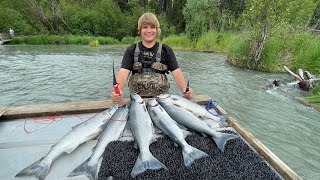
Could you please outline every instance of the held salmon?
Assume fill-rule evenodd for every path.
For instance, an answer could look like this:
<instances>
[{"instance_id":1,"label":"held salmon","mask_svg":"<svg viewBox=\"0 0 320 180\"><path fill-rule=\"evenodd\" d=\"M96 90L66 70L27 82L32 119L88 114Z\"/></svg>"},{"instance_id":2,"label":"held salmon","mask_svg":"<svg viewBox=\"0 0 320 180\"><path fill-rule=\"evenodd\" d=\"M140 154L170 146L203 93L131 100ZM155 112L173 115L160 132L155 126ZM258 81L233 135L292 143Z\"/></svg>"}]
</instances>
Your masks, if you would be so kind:
<instances>
[{"instance_id":1,"label":"held salmon","mask_svg":"<svg viewBox=\"0 0 320 180\"><path fill-rule=\"evenodd\" d=\"M98 140L97 144L94 148L92 155L83 163L78 167L71 172L68 177L70 177L85 174L88 178L92 180L96 180L98 177L98 163L103 159L102 155L105 150L105 149L110 142L118 140L122 133L126 125L128 117L128 114L129 108L125 105L119 108L112 116L106 125L106 126Z\"/></svg>"},{"instance_id":2,"label":"held salmon","mask_svg":"<svg viewBox=\"0 0 320 180\"><path fill-rule=\"evenodd\" d=\"M145 103L141 97L137 94L130 94L131 101L129 113L129 123L132 133L137 144L140 152L138 157L132 170L131 175L133 178L142 173L148 169L152 169L155 170L163 168L163 169L167 170L167 167L154 157L149 150L149 146L154 140L152 128L152 122L148 113Z\"/></svg>"},{"instance_id":3,"label":"held salmon","mask_svg":"<svg viewBox=\"0 0 320 180\"><path fill-rule=\"evenodd\" d=\"M159 96L157 96L161 99L166 99L170 100L173 104L177 106L185 109L191 112L196 116L202 119L210 119L214 121L219 124L220 127L227 126L229 126L226 120L229 115L216 116L207 111L207 110L200 105L189 100L183 97L178 95L168 94L162 94Z\"/></svg>"},{"instance_id":4,"label":"held salmon","mask_svg":"<svg viewBox=\"0 0 320 180\"><path fill-rule=\"evenodd\" d=\"M151 119L158 128L167 135L176 143L182 148L182 152L185 166L189 167L196 160L205 157L209 157L209 155L204 152L199 150L195 148L190 145L185 141L183 133L176 123L175 122L166 112L155 99L148 101L148 108Z\"/></svg>"},{"instance_id":5,"label":"held salmon","mask_svg":"<svg viewBox=\"0 0 320 180\"><path fill-rule=\"evenodd\" d=\"M201 120L189 111L183 108L175 106L168 98L160 99L159 97L157 100L160 104L166 111L172 119L176 121L178 123L186 127L194 130L198 132L212 136L213 139L217 145L218 148L223 152L224 152L225 145L227 141L239 137L236 135L230 134L217 132L206 125L206 123Z\"/></svg>"},{"instance_id":6,"label":"held salmon","mask_svg":"<svg viewBox=\"0 0 320 180\"><path fill-rule=\"evenodd\" d=\"M72 128L72 130L62 137L56 144L52 146L49 152L42 158L24 169L17 174L16 177L25 176L32 176L30 175L36 176L40 180L45 179L50 169L52 162L60 155L64 153L70 153L74 150L81 144L96 137L101 133L105 126L105 125L114 113L119 107L115 106L98 114L84 122Z\"/></svg>"}]
</instances>

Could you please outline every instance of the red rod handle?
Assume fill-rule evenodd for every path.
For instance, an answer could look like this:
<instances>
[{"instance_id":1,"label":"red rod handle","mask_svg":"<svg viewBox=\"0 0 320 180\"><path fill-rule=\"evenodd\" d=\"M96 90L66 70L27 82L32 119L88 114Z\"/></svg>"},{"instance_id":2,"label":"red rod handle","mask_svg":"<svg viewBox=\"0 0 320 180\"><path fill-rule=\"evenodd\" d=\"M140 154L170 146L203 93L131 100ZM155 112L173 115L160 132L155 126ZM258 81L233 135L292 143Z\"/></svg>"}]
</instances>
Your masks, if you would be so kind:
<instances>
[{"instance_id":1,"label":"red rod handle","mask_svg":"<svg viewBox=\"0 0 320 180\"><path fill-rule=\"evenodd\" d=\"M120 95L121 93L120 94L119 84L115 84L117 85L113 85L114 90L116 94Z\"/></svg>"}]
</instances>

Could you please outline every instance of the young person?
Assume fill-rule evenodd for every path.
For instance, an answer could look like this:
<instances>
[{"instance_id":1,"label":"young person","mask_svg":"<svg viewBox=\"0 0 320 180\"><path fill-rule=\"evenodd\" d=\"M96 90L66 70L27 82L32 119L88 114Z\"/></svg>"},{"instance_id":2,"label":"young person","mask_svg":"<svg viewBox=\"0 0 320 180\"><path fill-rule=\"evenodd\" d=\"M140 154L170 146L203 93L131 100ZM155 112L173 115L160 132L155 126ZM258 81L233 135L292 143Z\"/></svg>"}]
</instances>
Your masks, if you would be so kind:
<instances>
[{"instance_id":1,"label":"young person","mask_svg":"<svg viewBox=\"0 0 320 180\"><path fill-rule=\"evenodd\" d=\"M126 49L122 61L121 67L117 76L117 81L121 92L119 95L112 91L112 101L120 103L122 100L122 90L126 83L128 76L130 81L128 82L129 90L138 94L144 98L150 98L168 92L170 86L166 74L170 71L172 74L176 83L182 92L184 97L190 99L193 95L193 90L187 86L183 73L178 64L174 53L168 45L162 44L156 41L156 38L160 35L161 31L159 22L156 16L151 13L145 13L138 19L138 32L142 39L140 43L133 44ZM129 77L130 71L131 73L130 77Z\"/></svg>"}]
</instances>

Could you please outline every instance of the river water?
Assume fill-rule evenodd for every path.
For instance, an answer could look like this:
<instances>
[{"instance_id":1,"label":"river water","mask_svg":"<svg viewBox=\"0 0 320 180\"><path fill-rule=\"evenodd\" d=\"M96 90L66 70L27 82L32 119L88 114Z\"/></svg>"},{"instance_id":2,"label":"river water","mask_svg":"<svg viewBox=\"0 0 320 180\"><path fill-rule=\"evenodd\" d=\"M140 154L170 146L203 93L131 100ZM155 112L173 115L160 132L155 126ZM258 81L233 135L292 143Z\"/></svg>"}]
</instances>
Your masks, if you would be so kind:
<instances>
[{"instance_id":1,"label":"river water","mask_svg":"<svg viewBox=\"0 0 320 180\"><path fill-rule=\"evenodd\" d=\"M294 85L292 77L286 74L278 74L264 73L236 68L228 64L223 54L182 51L176 51L176 55L181 68L190 81L190 85L194 90L195 94L206 94L219 103L226 111L246 128L300 176L304 179L320 179L320 112L305 106L294 100L291 96L305 96ZM8 45L0 47L0 106L16 106L20 105L86 101L110 99L112 88L112 61L115 61L115 71L119 69L125 48L110 46L102 46L95 48L84 46L51 46L35 46L25 45L13 46ZM283 82L283 87L272 90L267 90L263 88L277 78ZM170 93L181 94L169 74L171 85ZM128 97L128 91L126 87L125 96Z\"/></svg>"}]
</instances>

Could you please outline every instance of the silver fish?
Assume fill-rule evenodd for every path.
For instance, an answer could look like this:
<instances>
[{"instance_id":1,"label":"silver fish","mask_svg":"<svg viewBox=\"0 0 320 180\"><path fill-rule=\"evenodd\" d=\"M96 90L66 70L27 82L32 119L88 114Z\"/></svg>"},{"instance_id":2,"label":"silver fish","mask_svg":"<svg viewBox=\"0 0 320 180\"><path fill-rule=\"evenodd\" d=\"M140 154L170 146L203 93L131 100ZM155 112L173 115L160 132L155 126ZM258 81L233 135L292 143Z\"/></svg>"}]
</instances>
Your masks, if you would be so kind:
<instances>
[{"instance_id":1,"label":"silver fish","mask_svg":"<svg viewBox=\"0 0 320 180\"><path fill-rule=\"evenodd\" d=\"M214 121L219 124L220 127L229 126L229 125L226 121L226 120L229 115L216 116L207 111L207 110L200 105L187 99L183 97L178 95L168 94L162 94L158 96L161 99L167 99L171 101L172 101L173 104L179 107L181 107L191 112L196 116L202 119L210 119Z\"/></svg>"},{"instance_id":2,"label":"silver fish","mask_svg":"<svg viewBox=\"0 0 320 180\"><path fill-rule=\"evenodd\" d=\"M182 152L185 166L189 167L196 160L205 157L209 157L209 155L202 151L198 149L193 147L186 142L184 138L185 138L183 133L176 123L167 113L160 105L155 99L148 101L148 109L151 119L156 126L164 133L169 136L171 140L172 140L176 143L182 148Z\"/></svg>"},{"instance_id":3,"label":"silver fish","mask_svg":"<svg viewBox=\"0 0 320 180\"><path fill-rule=\"evenodd\" d=\"M105 149L110 142L118 140L122 133L126 125L128 117L129 111L128 107L125 105L119 108L112 116L106 125L106 126L98 140L97 144L94 149L92 155L83 163L71 172L68 177L76 176L78 175L85 174L88 178L92 180L96 180L98 177L98 164L102 159L102 155L105 150Z\"/></svg>"},{"instance_id":4,"label":"silver fish","mask_svg":"<svg viewBox=\"0 0 320 180\"><path fill-rule=\"evenodd\" d=\"M42 158L24 169L17 174L16 177L25 176L29 176L34 175L40 180L45 179L50 169L52 162L60 155L64 153L70 153L74 150L81 144L96 137L101 133L104 128L106 124L113 114L119 107L115 106L98 114L84 122L72 128L72 130L62 137L56 144L52 146L50 151Z\"/></svg>"},{"instance_id":5,"label":"silver fish","mask_svg":"<svg viewBox=\"0 0 320 180\"><path fill-rule=\"evenodd\" d=\"M206 123L201 120L192 113L189 111L183 108L175 106L170 99L166 98L162 99L157 99L157 100L170 116L170 117L178 123L186 127L194 130L198 132L212 136L213 139L221 151L224 152L225 145L227 141L238 137L238 136L231 134L217 132L212 129L206 125Z\"/></svg>"},{"instance_id":6,"label":"silver fish","mask_svg":"<svg viewBox=\"0 0 320 180\"><path fill-rule=\"evenodd\" d=\"M152 169L155 170L163 168L163 169L167 170L167 167L154 157L149 150L149 146L154 140L152 129L152 122L148 113L145 103L141 97L137 94L130 94L131 100L130 108L129 113L129 123L132 133L137 144L139 148L140 153L136 161L131 174L133 178L142 173L148 169Z\"/></svg>"}]
</instances>

